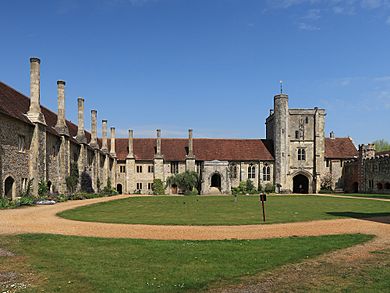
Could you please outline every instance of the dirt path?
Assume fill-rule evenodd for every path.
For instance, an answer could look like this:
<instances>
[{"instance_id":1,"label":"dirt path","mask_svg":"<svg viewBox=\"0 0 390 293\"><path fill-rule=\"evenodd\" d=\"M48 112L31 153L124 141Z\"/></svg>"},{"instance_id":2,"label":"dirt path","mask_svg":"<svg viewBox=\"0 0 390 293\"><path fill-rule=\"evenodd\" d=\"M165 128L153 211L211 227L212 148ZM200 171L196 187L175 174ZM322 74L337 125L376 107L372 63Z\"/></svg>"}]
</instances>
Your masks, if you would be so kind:
<instances>
[{"instance_id":1,"label":"dirt path","mask_svg":"<svg viewBox=\"0 0 390 293\"><path fill-rule=\"evenodd\" d=\"M110 201L129 197L127 194L118 196L80 201L70 201L50 206L44 206L0 211L0 234L45 233L112 238L130 238L174 240L239 239L254 239L295 236L314 236L334 234L359 233L372 234L390 239L390 217L384 218L372 218L368 220L358 219L342 219L265 225L221 226L169 226L130 224L117 224L75 221L56 217L56 213L69 209L94 203Z\"/></svg>"}]
</instances>

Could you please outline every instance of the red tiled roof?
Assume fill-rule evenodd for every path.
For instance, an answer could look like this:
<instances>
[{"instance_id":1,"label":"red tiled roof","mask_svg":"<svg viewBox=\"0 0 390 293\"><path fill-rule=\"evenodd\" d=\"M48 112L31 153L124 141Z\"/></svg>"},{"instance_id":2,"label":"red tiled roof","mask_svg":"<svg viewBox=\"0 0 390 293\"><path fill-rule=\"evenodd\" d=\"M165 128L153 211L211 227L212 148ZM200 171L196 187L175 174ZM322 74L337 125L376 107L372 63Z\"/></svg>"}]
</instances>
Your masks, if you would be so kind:
<instances>
[{"instance_id":1,"label":"red tiled roof","mask_svg":"<svg viewBox=\"0 0 390 293\"><path fill-rule=\"evenodd\" d=\"M197 160L205 161L218 160L245 161L269 161L274 160L273 155L273 149L272 142L268 140L254 139L213 139L195 138L193 141L194 154ZM184 161L188 152L188 139L176 138L178 139L168 138L162 138L161 147L161 151L166 161ZM156 138L134 138L134 155L137 160L153 160L156 149ZM128 153L128 139L116 138L116 151L118 160L125 160ZM110 138L107 143L110 145Z\"/></svg>"},{"instance_id":2,"label":"red tiled roof","mask_svg":"<svg viewBox=\"0 0 390 293\"><path fill-rule=\"evenodd\" d=\"M386 151L376 152L375 155L380 155L378 156L385 155L390 155L390 150Z\"/></svg>"},{"instance_id":3,"label":"red tiled roof","mask_svg":"<svg viewBox=\"0 0 390 293\"><path fill-rule=\"evenodd\" d=\"M24 95L0 81L0 112L14 118L22 121L28 124L32 124L26 116L25 114L29 111L30 99ZM57 114L46 108L41 106L41 110L45 118L46 123L48 132L54 135L59 136L57 132L54 127L55 127L57 120ZM68 127L71 138L70 138L73 142L77 142L74 138L77 134L78 126L67 120L66 122ZM90 139L90 133L85 131L88 142Z\"/></svg>"},{"instance_id":4,"label":"red tiled roof","mask_svg":"<svg viewBox=\"0 0 390 293\"><path fill-rule=\"evenodd\" d=\"M350 138L325 138L325 158L344 159L348 159L353 158L356 156L358 156L358 152L355 146Z\"/></svg>"}]
</instances>

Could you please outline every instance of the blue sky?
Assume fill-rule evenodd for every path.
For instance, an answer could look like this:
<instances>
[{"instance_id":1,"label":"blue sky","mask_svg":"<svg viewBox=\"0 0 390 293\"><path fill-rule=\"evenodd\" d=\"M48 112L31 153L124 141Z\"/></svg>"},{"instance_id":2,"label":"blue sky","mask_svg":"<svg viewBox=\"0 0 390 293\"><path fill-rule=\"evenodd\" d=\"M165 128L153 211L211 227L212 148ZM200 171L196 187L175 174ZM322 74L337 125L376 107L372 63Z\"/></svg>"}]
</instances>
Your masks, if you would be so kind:
<instances>
[{"instance_id":1,"label":"blue sky","mask_svg":"<svg viewBox=\"0 0 390 293\"><path fill-rule=\"evenodd\" d=\"M228 137L265 138L265 119L273 105L273 97L279 90L279 80L283 80L285 92L289 94L291 107L324 107L327 111L326 134L332 130L339 136L351 136L355 143L366 143L379 138L390 139L390 0L281 0L267 1L245 0L107 0L11 1L3 0L1 4L0 80L27 94L29 93L29 56L41 57L41 103L57 112L56 79L66 80L66 113L68 119L77 122L77 96L85 97L86 125L89 130L91 109L98 109L98 119L108 119L109 125L117 128L118 136L125 136L129 127L140 137L155 136L155 128L161 128L164 137L186 137L188 128L194 128L194 137Z\"/></svg>"}]
</instances>

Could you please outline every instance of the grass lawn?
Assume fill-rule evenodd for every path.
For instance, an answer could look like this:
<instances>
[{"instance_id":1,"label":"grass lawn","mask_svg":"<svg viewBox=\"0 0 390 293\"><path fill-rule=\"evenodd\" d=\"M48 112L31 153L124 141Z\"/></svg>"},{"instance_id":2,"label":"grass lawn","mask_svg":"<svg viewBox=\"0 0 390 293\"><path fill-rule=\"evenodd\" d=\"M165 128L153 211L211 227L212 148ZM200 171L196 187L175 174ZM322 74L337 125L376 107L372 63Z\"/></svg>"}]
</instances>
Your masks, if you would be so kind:
<instances>
[{"instance_id":1,"label":"grass lawn","mask_svg":"<svg viewBox=\"0 0 390 293\"><path fill-rule=\"evenodd\" d=\"M351 246L369 240L372 236L359 234L312 237L298 237L257 240L193 241L168 241L125 239L109 239L41 234L27 234L15 236L0 236L0 247L16 254L16 256L0 256L0 275L15 270L22 275L35 275L36 287L25 290L24 292L170 292L179 292L190 290L197 292L216 282L221 286L240 282L240 277L247 276L274 269L282 265L302 261L330 251Z\"/></svg>"},{"instance_id":2,"label":"grass lawn","mask_svg":"<svg viewBox=\"0 0 390 293\"><path fill-rule=\"evenodd\" d=\"M340 193L335 195L348 196L352 196L366 198L375 198L386 199L390 199L390 194L356 194L358 193L346 194Z\"/></svg>"},{"instance_id":3,"label":"grass lawn","mask_svg":"<svg viewBox=\"0 0 390 293\"><path fill-rule=\"evenodd\" d=\"M58 214L62 217L75 220L115 223L152 224L173 225L226 225L257 224L262 223L261 209L258 196L241 196L235 203L233 196L160 196L156 197L135 197L81 207ZM346 217L355 217L390 216L390 202L372 201L361 199L338 198L302 195L304 196L267 196L266 207L267 223L276 223L306 221L322 219L330 219Z\"/></svg>"}]
</instances>

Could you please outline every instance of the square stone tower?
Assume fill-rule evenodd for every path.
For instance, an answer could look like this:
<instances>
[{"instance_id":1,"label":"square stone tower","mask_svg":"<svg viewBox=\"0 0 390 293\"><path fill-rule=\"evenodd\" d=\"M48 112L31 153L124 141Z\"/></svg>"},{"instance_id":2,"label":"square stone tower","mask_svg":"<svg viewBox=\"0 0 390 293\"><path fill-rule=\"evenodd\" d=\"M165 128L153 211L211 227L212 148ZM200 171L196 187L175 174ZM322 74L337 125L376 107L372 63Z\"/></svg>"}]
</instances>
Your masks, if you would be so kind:
<instances>
[{"instance_id":1,"label":"square stone tower","mask_svg":"<svg viewBox=\"0 0 390 293\"><path fill-rule=\"evenodd\" d=\"M274 97L274 107L266 121L266 135L267 139L273 140L274 146L275 167L274 171L276 191L280 193L315 193L319 191L320 187L320 177L324 170L325 136L324 132L325 118L325 110L316 108L312 109L290 109L288 105L288 95L281 94Z\"/></svg>"}]
</instances>

